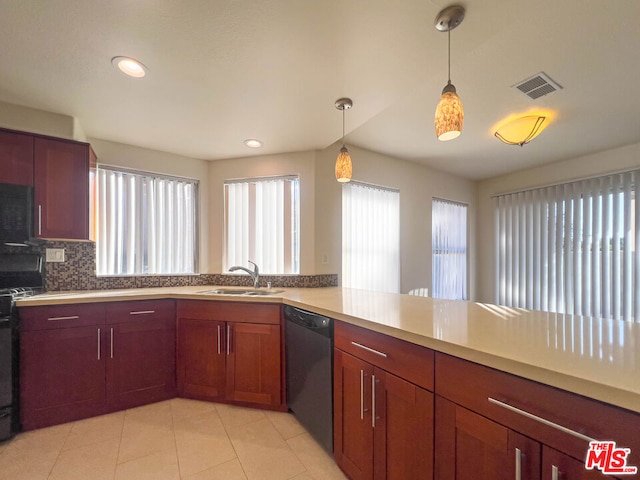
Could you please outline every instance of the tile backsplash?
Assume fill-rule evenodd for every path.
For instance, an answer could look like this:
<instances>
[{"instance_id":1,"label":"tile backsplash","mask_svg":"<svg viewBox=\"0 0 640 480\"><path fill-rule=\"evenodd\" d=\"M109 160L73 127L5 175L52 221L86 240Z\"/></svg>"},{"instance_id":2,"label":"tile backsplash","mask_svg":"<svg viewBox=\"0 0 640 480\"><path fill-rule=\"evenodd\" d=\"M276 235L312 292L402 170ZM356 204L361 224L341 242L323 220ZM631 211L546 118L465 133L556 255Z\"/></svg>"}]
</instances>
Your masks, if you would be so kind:
<instances>
[{"instance_id":1,"label":"tile backsplash","mask_svg":"<svg viewBox=\"0 0 640 480\"><path fill-rule=\"evenodd\" d=\"M201 274L197 275L152 275L96 277L96 260L95 243L87 241L68 241L46 240L41 247L43 256L46 248L65 248L65 262L57 263L46 263L45 283L47 291L93 290L139 288L155 287L213 285L244 286L252 286L251 277L246 275ZM321 275L260 275L260 287L265 287L267 282L271 282L272 287L307 288L338 286L338 274L323 274Z\"/></svg>"}]
</instances>

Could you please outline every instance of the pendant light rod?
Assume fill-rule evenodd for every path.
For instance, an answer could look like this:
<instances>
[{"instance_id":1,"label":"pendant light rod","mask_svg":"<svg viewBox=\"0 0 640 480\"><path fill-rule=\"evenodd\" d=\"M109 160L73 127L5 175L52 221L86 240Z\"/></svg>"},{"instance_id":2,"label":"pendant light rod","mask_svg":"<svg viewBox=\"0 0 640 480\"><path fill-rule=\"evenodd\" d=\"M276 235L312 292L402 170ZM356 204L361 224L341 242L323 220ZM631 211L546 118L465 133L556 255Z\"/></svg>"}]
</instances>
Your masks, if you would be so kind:
<instances>
[{"instance_id":1,"label":"pendant light rod","mask_svg":"<svg viewBox=\"0 0 640 480\"><path fill-rule=\"evenodd\" d=\"M345 110L352 108L353 104L352 99L344 97L339 99L335 103L335 108L342 111L342 143L344 148L345 142L344 143L345 134Z\"/></svg>"}]
</instances>

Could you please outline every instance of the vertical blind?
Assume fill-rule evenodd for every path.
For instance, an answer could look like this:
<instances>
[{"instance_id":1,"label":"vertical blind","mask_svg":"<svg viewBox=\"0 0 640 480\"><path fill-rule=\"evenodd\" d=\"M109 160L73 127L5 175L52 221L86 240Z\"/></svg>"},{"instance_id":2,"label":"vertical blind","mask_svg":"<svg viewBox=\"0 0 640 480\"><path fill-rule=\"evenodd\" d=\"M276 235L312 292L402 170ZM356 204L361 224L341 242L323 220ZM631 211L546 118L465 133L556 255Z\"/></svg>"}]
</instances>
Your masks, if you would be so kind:
<instances>
[{"instance_id":1,"label":"vertical blind","mask_svg":"<svg viewBox=\"0 0 640 480\"><path fill-rule=\"evenodd\" d=\"M226 181L224 185L225 205L225 270L235 265L248 266L249 259L257 264L261 272L269 274L284 274L299 273L299 178L295 176L287 176Z\"/></svg>"},{"instance_id":2,"label":"vertical blind","mask_svg":"<svg viewBox=\"0 0 640 480\"><path fill-rule=\"evenodd\" d=\"M196 219L197 190L198 182L193 180L165 177L143 173L113 170L99 167L96 173L95 212L96 218L95 223L97 258L97 274L103 275L154 274L190 274L196 271L197 228Z\"/></svg>"},{"instance_id":3,"label":"vertical blind","mask_svg":"<svg viewBox=\"0 0 640 480\"><path fill-rule=\"evenodd\" d=\"M636 201L637 184L640 179L640 170L628 172L522 192L496 196L495 211L497 302L504 305L588 316L640 321L640 213Z\"/></svg>"},{"instance_id":4,"label":"vertical blind","mask_svg":"<svg viewBox=\"0 0 640 480\"><path fill-rule=\"evenodd\" d=\"M396 190L355 182L350 182L342 186L342 286L347 287L395 293L399 293L400 281L399 231L400 192Z\"/></svg>"},{"instance_id":5,"label":"vertical blind","mask_svg":"<svg viewBox=\"0 0 640 480\"><path fill-rule=\"evenodd\" d=\"M432 203L432 281L433 297L447 299L467 299L467 214L468 206L460 203L433 198Z\"/></svg>"}]
</instances>

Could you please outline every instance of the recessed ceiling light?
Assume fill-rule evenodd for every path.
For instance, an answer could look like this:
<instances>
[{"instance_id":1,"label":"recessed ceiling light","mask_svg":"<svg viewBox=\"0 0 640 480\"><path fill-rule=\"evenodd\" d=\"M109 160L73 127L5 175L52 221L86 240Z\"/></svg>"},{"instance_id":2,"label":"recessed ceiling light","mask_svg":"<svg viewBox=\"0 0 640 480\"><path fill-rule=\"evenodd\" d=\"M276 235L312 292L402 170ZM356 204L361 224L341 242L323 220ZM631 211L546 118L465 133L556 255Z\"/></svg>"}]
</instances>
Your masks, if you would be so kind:
<instances>
[{"instance_id":1,"label":"recessed ceiling light","mask_svg":"<svg viewBox=\"0 0 640 480\"><path fill-rule=\"evenodd\" d=\"M243 141L245 145L250 148L260 148L263 144L262 142L256 139L247 139Z\"/></svg>"},{"instance_id":2,"label":"recessed ceiling light","mask_svg":"<svg viewBox=\"0 0 640 480\"><path fill-rule=\"evenodd\" d=\"M141 78L145 76L147 72L147 68L141 63L133 58L121 56L117 56L112 59L112 65L117 68L123 73L129 76L136 78Z\"/></svg>"}]
</instances>

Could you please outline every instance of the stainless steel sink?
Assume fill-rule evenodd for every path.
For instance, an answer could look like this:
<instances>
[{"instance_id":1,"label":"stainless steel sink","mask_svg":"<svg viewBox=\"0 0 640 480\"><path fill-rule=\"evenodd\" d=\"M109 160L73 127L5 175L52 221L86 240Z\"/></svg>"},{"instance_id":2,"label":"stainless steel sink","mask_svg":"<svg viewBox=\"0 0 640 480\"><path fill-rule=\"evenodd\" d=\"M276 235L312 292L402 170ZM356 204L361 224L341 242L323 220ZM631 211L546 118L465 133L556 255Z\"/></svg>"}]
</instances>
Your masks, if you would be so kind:
<instances>
[{"instance_id":1,"label":"stainless steel sink","mask_svg":"<svg viewBox=\"0 0 640 480\"><path fill-rule=\"evenodd\" d=\"M283 292L283 290L258 290L250 288L225 288L216 289L199 291L198 294L215 295L235 295L258 296L268 296Z\"/></svg>"}]
</instances>

